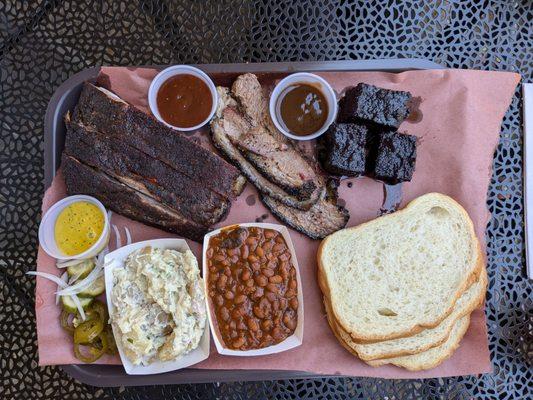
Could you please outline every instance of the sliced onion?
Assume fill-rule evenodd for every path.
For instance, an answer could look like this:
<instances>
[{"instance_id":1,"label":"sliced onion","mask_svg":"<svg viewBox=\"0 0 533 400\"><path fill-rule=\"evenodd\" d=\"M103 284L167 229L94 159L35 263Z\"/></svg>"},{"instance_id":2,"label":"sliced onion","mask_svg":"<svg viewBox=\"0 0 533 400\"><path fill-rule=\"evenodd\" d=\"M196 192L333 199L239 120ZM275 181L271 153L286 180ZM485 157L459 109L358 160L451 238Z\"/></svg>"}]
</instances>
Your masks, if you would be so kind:
<instances>
[{"instance_id":1,"label":"sliced onion","mask_svg":"<svg viewBox=\"0 0 533 400\"><path fill-rule=\"evenodd\" d=\"M57 268L65 268L67 267L76 265L86 260L82 259L71 259L69 260L58 261L56 264Z\"/></svg>"},{"instance_id":2,"label":"sliced onion","mask_svg":"<svg viewBox=\"0 0 533 400\"><path fill-rule=\"evenodd\" d=\"M105 255L107 255L109 251L109 247L107 245L98 255L96 259L96 265L103 264L103 262Z\"/></svg>"},{"instance_id":3,"label":"sliced onion","mask_svg":"<svg viewBox=\"0 0 533 400\"><path fill-rule=\"evenodd\" d=\"M81 275L81 272L72 277L68 280L68 285L72 285L73 283L77 282Z\"/></svg>"},{"instance_id":4,"label":"sliced onion","mask_svg":"<svg viewBox=\"0 0 533 400\"><path fill-rule=\"evenodd\" d=\"M49 280L55 283L60 287L63 288L67 287L67 283L63 281L60 277L47 273L36 271L29 271L25 274L30 275L32 275L41 277Z\"/></svg>"},{"instance_id":5,"label":"sliced onion","mask_svg":"<svg viewBox=\"0 0 533 400\"><path fill-rule=\"evenodd\" d=\"M127 245L130 245L132 243L132 239L130 231L129 231L128 227L124 227L124 229L126 233L127 241Z\"/></svg>"},{"instance_id":6,"label":"sliced onion","mask_svg":"<svg viewBox=\"0 0 533 400\"><path fill-rule=\"evenodd\" d=\"M121 236L119 231L116 225L113 224L112 226L115 233L116 239L116 249L120 248L121 246Z\"/></svg>"},{"instance_id":7,"label":"sliced onion","mask_svg":"<svg viewBox=\"0 0 533 400\"><path fill-rule=\"evenodd\" d=\"M105 273L100 269L97 273L91 276L87 276L86 278L81 281L76 282L73 286L68 286L57 292L60 295L70 295L77 294L83 291L89 287L93 282Z\"/></svg>"},{"instance_id":8,"label":"sliced onion","mask_svg":"<svg viewBox=\"0 0 533 400\"><path fill-rule=\"evenodd\" d=\"M65 272L61 275L60 279L65 283L67 283L68 274L69 273ZM56 294L55 299L55 304L57 305L59 302L60 295ZM58 289L59 291L59 287L58 285Z\"/></svg>"},{"instance_id":9,"label":"sliced onion","mask_svg":"<svg viewBox=\"0 0 533 400\"><path fill-rule=\"evenodd\" d=\"M84 322L86 318L85 313L77 295L73 294L75 295L71 295L71 297L74 302L75 303L81 318Z\"/></svg>"},{"instance_id":10,"label":"sliced onion","mask_svg":"<svg viewBox=\"0 0 533 400\"><path fill-rule=\"evenodd\" d=\"M76 294L84 290L103 274L104 264L97 264L93 269L87 276L87 277L80 281L74 285L63 289L57 292L60 295L71 295Z\"/></svg>"}]
</instances>

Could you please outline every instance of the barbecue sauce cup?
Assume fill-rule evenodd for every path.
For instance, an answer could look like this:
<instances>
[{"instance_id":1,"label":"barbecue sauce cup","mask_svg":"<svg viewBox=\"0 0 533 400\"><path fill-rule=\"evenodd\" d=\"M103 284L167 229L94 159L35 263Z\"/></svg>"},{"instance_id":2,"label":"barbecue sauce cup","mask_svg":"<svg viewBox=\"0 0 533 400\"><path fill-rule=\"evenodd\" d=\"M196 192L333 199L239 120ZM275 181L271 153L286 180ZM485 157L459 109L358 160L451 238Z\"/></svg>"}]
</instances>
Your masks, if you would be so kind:
<instances>
[{"instance_id":1,"label":"barbecue sauce cup","mask_svg":"<svg viewBox=\"0 0 533 400\"><path fill-rule=\"evenodd\" d=\"M314 139L322 135L335 120L337 112L336 94L328 82L319 76L309 73L296 73L288 76L278 83L271 94L269 105L270 115L275 126L286 136L292 139L301 141Z\"/></svg>"},{"instance_id":2,"label":"barbecue sauce cup","mask_svg":"<svg viewBox=\"0 0 533 400\"><path fill-rule=\"evenodd\" d=\"M199 129L211 120L217 108L218 97L215 85L206 73L197 68L185 65L170 66L157 74L150 86L148 94L148 100L151 112L159 121L176 130L183 131L193 131Z\"/></svg>"}]
</instances>

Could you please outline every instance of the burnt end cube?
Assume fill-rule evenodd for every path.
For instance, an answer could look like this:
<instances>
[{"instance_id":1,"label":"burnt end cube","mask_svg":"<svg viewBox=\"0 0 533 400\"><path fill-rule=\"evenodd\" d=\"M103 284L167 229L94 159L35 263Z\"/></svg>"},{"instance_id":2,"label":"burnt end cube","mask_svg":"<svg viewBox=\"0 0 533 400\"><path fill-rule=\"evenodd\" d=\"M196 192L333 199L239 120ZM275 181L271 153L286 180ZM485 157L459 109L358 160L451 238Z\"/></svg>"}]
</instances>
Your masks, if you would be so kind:
<instances>
[{"instance_id":1,"label":"burnt end cube","mask_svg":"<svg viewBox=\"0 0 533 400\"><path fill-rule=\"evenodd\" d=\"M323 167L327 171L335 175L357 176L361 175L365 172L366 154L366 142L368 133L368 129L365 125L355 124L340 124L332 124L328 130L321 139L320 148L321 148L319 157Z\"/></svg>"},{"instance_id":2,"label":"burnt end cube","mask_svg":"<svg viewBox=\"0 0 533 400\"><path fill-rule=\"evenodd\" d=\"M385 132L379 135L376 151L375 164L369 168L373 168L373 177L389 184L397 184L397 183L411 180L415 168L416 154L416 137L411 135L399 133L395 131Z\"/></svg>"},{"instance_id":3,"label":"burnt end cube","mask_svg":"<svg viewBox=\"0 0 533 400\"><path fill-rule=\"evenodd\" d=\"M389 127L396 128L408 117L409 113L408 103L412 95L408 92L385 89L363 83L359 83L358 85L347 90L344 96L339 103L339 109L338 122L345 123L354 123L362 120Z\"/></svg>"}]
</instances>

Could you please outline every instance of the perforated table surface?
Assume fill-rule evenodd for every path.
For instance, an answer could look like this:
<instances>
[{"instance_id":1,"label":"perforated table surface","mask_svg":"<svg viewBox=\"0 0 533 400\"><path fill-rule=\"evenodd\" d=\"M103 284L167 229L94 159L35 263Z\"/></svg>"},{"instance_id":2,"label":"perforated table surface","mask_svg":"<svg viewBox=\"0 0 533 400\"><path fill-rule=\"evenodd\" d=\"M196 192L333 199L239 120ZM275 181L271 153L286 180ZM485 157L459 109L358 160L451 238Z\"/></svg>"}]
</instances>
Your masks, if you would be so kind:
<instances>
[{"instance_id":1,"label":"perforated table surface","mask_svg":"<svg viewBox=\"0 0 533 400\"><path fill-rule=\"evenodd\" d=\"M75 381L58 367L37 367L33 296L34 280L23 273L35 268L37 235L43 189L43 118L48 101L56 88L70 76L90 66L233 62L334 60L410 57L425 58L449 67L515 71L521 73L524 81L533 81L533 5L531 1L486 0L482 1L363 1L346 2L324 1L273 1L201 0L175 1L111 0L89 1L33 1L5 0L0 3L0 384L0 399L111 399L206 399L225 398L234 399L351 398L416 399L520 399L531 398L533 345L533 303L532 286L525 273L523 231L521 97L518 89L503 123L500 142L495 156L488 203L493 216L487 230L490 286L486 306L493 374L442 379L389 381L379 379L335 378L99 389Z\"/></svg>"}]
</instances>

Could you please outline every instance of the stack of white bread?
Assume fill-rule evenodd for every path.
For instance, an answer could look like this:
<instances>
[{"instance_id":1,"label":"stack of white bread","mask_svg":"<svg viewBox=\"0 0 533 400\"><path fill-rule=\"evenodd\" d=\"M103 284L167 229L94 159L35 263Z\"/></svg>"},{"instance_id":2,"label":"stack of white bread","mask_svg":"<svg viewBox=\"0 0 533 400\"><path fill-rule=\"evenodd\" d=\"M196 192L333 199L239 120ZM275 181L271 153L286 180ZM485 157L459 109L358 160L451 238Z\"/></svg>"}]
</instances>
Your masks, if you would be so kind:
<instances>
[{"instance_id":1,"label":"stack of white bread","mask_svg":"<svg viewBox=\"0 0 533 400\"><path fill-rule=\"evenodd\" d=\"M353 228L343 229L327 237L321 244L318 254L318 278L330 327L341 344L354 355L372 366L391 364L414 371L433 368L451 356L467 331L472 311L481 306L485 298L487 279L483 256L470 219L466 211L450 197L432 192L416 199L404 209Z\"/></svg>"}]
</instances>

